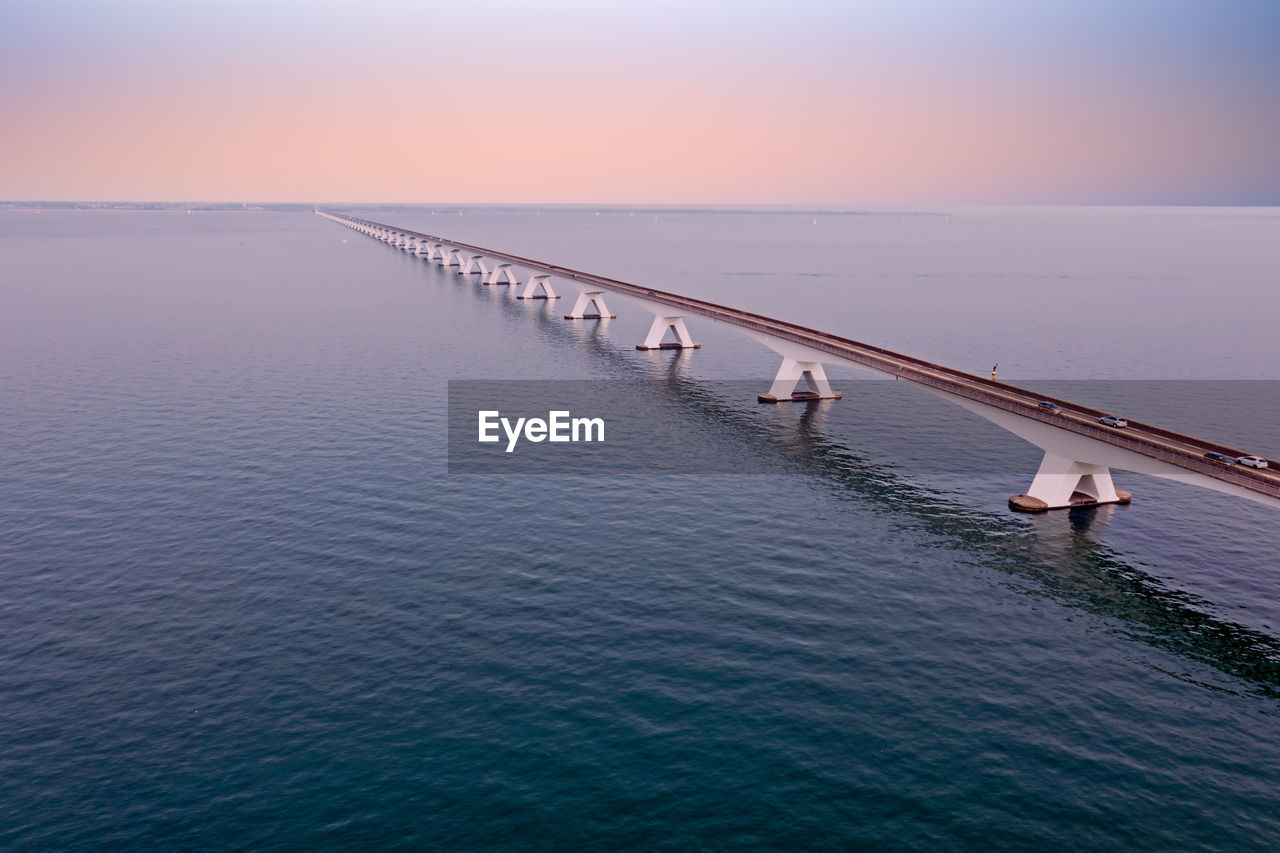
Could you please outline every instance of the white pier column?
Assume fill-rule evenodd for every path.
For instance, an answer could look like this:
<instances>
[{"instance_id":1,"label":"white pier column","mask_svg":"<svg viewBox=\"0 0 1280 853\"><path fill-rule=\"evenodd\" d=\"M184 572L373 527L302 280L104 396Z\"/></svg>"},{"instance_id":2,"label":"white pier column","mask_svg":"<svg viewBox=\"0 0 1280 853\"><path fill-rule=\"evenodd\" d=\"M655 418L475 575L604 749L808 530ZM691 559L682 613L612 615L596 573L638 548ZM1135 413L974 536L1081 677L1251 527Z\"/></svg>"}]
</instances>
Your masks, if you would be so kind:
<instances>
[{"instance_id":1,"label":"white pier column","mask_svg":"<svg viewBox=\"0 0 1280 853\"><path fill-rule=\"evenodd\" d=\"M502 263L496 265L485 282L483 283L487 285L518 285L521 283L517 279L511 268L511 264ZM506 280L500 280L504 275Z\"/></svg>"},{"instance_id":2,"label":"white pier column","mask_svg":"<svg viewBox=\"0 0 1280 853\"><path fill-rule=\"evenodd\" d=\"M487 275L489 271L486 266L482 255L471 255L461 271L465 275L478 271L482 276ZM472 268L478 266L478 270Z\"/></svg>"},{"instance_id":3,"label":"white pier column","mask_svg":"<svg viewBox=\"0 0 1280 853\"><path fill-rule=\"evenodd\" d=\"M565 319L609 319L616 318L615 314L610 313L604 301L602 293L598 291L585 291L580 293L570 313L564 315Z\"/></svg>"},{"instance_id":4,"label":"white pier column","mask_svg":"<svg viewBox=\"0 0 1280 853\"><path fill-rule=\"evenodd\" d=\"M832 391L826 376L822 363L813 361L799 361L792 358L784 357L780 368L768 393L758 395L758 401L771 403L788 402L799 402L823 399L841 399L842 393ZM796 392L795 387L801 380L805 381L808 390Z\"/></svg>"},{"instance_id":5,"label":"white pier column","mask_svg":"<svg viewBox=\"0 0 1280 853\"><path fill-rule=\"evenodd\" d=\"M447 253L443 266L456 266L461 267L462 263L462 251L457 249L452 249Z\"/></svg>"},{"instance_id":6,"label":"white pier column","mask_svg":"<svg viewBox=\"0 0 1280 853\"><path fill-rule=\"evenodd\" d=\"M516 297L519 299L553 299L560 298L554 291L549 283L550 275L536 275L531 276L523 292ZM543 291L541 294L537 293L539 287Z\"/></svg>"},{"instance_id":7,"label":"white pier column","mask_svg":"<svg viewBox=\"0 0 1280 853\"><path fill-rule=\"evenodd\" d=\"M679 349L693 349L700 348L700 344L693 342L685 324L683 316L655 316L654 321L643 343L636 346L636 350ZM669 331L673 331L676 338L675 342L664 343L663 339Z\"/></svg>"},{"instance_id":8,"label":"white pier column","mask_svg":"<svg viewBox=\"0 0 1280 853\"><path fill-rule=\"evenodd\" d=\"M1114 503L1128 503L1131 499L1130 493L1115 488L1108 467L1079 461L1047 451L1027 494L1010 497L1010 507L1023 511L1036 512L1051 509Z\"/></svg>"}]
</instances>

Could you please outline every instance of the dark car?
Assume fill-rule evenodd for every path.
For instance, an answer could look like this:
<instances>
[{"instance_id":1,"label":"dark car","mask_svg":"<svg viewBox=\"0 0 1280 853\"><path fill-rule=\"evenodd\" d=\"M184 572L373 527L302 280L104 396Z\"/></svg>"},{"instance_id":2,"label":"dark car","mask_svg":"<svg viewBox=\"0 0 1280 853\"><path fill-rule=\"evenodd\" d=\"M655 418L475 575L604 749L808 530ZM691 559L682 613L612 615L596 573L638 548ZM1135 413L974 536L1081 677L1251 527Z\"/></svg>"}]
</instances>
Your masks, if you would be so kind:
<instances>
[{"instance_id":1,"label":"dark car","mask_svg":"<svg viewBox=\"0 0 1280 853\"><path fill-rule=\"evenodd\" d=\"M1055 414L1061 414L1062 412L1061 408L1055 403L1048 401L1039 401L1038 406L1043 409Z\"/></svg>"},{"instance_id":2,"label":"dark car","mask_svg":"<svg viewBox=\"0 0 1280 853\"><path fill-rule=\"evenodd\" d=\"M1204 454L1204 458L1213 461L1229 465L1235 465L1235 459L1222 453L1214 452L1209 452Z\"/></svg>"}]
</instances>

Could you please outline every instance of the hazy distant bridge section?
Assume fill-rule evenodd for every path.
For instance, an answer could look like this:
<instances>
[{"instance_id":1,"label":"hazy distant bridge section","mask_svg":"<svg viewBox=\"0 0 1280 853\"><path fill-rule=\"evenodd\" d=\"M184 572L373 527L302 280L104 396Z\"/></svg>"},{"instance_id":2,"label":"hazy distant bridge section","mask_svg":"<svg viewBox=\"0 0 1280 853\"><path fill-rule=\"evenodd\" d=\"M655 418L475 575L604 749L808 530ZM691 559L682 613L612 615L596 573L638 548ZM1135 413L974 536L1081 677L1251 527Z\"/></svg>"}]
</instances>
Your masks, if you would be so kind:
<instances>
[{"instance_id":1,"label":"hazy distant bridge section","mask_svg":"<svg viewBox=\"0 0 1280 853\"><path fill-rule=\"evenodd\" d=\"M478 274L486 285L519 285L517 267L529 273L519 299L555 299L553 278L573 284L581 293L566 319L604 319L613 317L603 300L606 291L638 301L654 314L653 325L638 349L696 349L685 322L687 317L703 317L738 327L782 356L782 365L769 391L758 398L763 402L796 402L840 398L827 381L823 364L845 363L916 383L1027 440L1046 452L1028 492L1009 499L1012 508L1029 511L1130 501L1130 494L1113 486L1111 468L1159 476L1223 492L1280 508L1280 464L1270 459L1265 470L1213 459L1206 454L1217 454L1232 460L1248 455L1242 450L1132 420L1126 428L1113 428L1099 423L1105 412L819 330L701 300L372 221L316 211L324 217L442 265L458 267L459 274Z\"/></svg>"}]
</instances>

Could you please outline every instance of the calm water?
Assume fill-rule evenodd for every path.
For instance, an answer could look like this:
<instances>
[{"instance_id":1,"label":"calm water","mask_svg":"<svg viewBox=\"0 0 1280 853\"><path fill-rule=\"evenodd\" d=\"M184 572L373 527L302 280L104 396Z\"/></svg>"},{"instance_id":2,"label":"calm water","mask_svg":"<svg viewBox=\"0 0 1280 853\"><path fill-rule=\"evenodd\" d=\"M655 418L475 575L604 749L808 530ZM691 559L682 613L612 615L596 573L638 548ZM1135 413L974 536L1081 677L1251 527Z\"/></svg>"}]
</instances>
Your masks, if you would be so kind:
<instances>
[{"instance_id":1,"label":"calm water","mask_svg":"<svg viewBox=\"0 0 1280 853\"><path fill-rule=\"evenodd\" d=\"M0 212L0 846L24 849L425 847L450 850L912 848L1274 849L1280 845L1280 516L1256 504L1119 472L1133 505L1028 518L1008 512L1005 498L1026 488L1037 453L951 405L831 370L846 399L815 409L762 407L728 387L771 379L776 357L728 328L690 322L704 349L688 354L635 352L649 315L619 300L609 325L562 321L565 305L514 301L509 288L483 288L311 214ZM970 369L1043 385L1276 455L1280 216L1269 210L971 210L843 213L441 209L364 215L785 317ZM680 445L760 462L764 475L601 473L584 476L450 474L447 431L448 380L617 380L654 388L646 402ZM914 450L939 442L970 448L983 461L947 471L911 464Z\"/></svg>"}]
</instances>

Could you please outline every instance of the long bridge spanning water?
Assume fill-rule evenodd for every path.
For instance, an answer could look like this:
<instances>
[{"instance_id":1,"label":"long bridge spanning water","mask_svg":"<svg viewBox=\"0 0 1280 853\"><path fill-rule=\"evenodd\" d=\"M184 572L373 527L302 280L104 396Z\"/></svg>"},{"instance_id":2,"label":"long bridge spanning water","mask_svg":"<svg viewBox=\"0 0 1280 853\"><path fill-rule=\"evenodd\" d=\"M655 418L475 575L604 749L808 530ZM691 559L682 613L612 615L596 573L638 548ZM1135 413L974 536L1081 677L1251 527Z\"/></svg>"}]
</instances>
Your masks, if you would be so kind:
<instances>
[{"instance_id":1,"label":"long bridge spanning water","mask_svg":"<svg viewBox=\"0 0 1280 853\"><path fill-rule=\"evenodd\" d=\"M485 284L519 286L518 268L528 274L518 299L558 299L553 279L573 284L580 292L566 319L604 319L613 317L603 297L606 292L639 302L655 316L649 331L637 349L697 349L684 319L701 316L739 328L780 355L783 361L770 389L758 399L771 403L839 398L826 377L824 364L849 364L914 383L981 416L1044 450L1044 457L1028 491L1009 500L1013 508L1026 511L1129 502L1130 494L1113 486L1111 468L1152 475L1219 491L1280 508L1280 464L1271 459L1263 470L1211 459L1206 454L1218 454L1231 460L1248 455L1245 451L1131 419L1126 428L1113 428L1098 422L1105 412L819 330L701 300L372 221L317 211L320 215L443 266L456 266L460 274L479 274Z\"/></svg>"}]
</instances>

